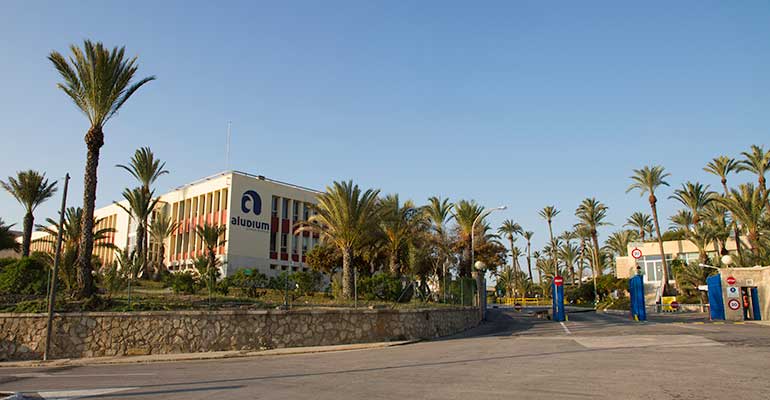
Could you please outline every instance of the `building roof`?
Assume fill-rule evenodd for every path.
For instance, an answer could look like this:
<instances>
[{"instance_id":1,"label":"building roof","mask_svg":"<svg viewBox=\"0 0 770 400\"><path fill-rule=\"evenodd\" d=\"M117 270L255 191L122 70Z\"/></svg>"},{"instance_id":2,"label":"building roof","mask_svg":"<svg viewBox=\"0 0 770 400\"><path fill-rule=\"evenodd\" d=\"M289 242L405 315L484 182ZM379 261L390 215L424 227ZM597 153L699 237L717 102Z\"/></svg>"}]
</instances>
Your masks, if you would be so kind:
<instances>
[{"instance_id":1,"label":"building roof","mask_svg":"<svg viewBox=\"0 0 770 400\"><path fill-rule=\"evenodd\" d=\"M323 192L317 190L277 180L267 178L263 175L255 175L250 173L234 170L227 170L199 179L178 187L172 190L180 190L189 187L224 176L231 174L236 174L251 178L265 181L289 187L312 192L319 194Z\"/></svg>"}]
</instances>

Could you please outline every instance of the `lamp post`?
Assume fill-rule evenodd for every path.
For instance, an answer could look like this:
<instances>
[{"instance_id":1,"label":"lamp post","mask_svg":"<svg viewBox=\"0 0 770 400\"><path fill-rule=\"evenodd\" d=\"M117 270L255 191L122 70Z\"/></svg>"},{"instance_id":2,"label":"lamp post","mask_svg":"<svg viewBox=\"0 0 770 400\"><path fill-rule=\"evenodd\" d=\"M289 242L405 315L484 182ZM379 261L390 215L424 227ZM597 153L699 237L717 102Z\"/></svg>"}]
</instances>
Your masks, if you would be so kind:
<instances>
[{"instance_id":1,"label":"lamp post","mask_svg":"<svg viewBox=\"0 0 770 400\"><path fill-rule=\"evenodd\" d=\"M481 261L476 261L473 266L476 271L477 279L477 303L479 307L479 315L482 322L485 318L486 304L485 305L486 297L486 289L484 279L484 271L486 267L485 263Z\"/></svg>"},{"instance_id":2,"label":"lamp post","mask_svg":"<svg viewBox=\"0 0 770 400\"><path fill-rule=\"evenodd\" d=\"M474 219L471 228L471 267L472 271L476 267L475 258L475 227L478 222L479 221L493 212L501 210L506 210L507 206L503 205L492 209L484 210ZM481 286L483 283L483 272L479 271L475 271L476 275L477 292L481 293L482 289L485 291ZM478 305L480 309L481 319L484 320L484 311L481 296L479 293L478 297L479 298Z\"/></svg>"}]
</instances>

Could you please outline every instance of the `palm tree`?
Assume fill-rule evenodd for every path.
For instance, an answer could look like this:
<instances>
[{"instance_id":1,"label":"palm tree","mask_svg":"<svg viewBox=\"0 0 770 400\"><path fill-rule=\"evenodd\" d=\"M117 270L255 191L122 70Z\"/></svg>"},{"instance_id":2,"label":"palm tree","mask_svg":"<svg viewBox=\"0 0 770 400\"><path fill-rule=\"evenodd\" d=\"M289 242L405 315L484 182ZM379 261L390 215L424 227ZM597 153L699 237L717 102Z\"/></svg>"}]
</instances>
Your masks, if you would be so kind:
<instances>
[{"instance_id":1,"label":"palm tree","mask_svg":"<svg viewBox=\"0 0 770 400\"><path fill-rule=\"evenodd\" d=\"M0 217L0 250L6 250L10 249L19 252L19 245L16 241L11 229L15 224L6 225L4 221Z\"/></svg>"},{"instance_id":2,"label":"palm tree","mask_svg":"<svg viewBox=\"0 0 770 400\"><path fill-rule=\"evenodd\" d=\"M522 234L525 239L526 239L527 243L526 247L527 255L527 260L528 272L530 281L533 281L532 269L531 260L531 240L534 234L534 232L530 231L526 231Z\"/></svg>"},{"instance_id":3,"label":"palm tree","mask_svg":"<svg viewBox=\"0 0 770 400\"><path fill-rule=\"evenodd\" d=\"M552 245L554 243L554 239L552 227L552 221L554 217L560 213L560 211L556 209L556 207L552 205L543 208L539 213L540 216L547 221L549 231L550 241ZM558 247L551 245L551 256L553 260L554 265L555 269L557 265L557 256L556 252Z\"/></svg>"},{"instance_id":4,"label":"palm tree","mask_svg":"<svg viewBox=\"0 0 770 400\"><path fill-rule=\"evenodd\" d=\"M470 265L471 255L471 240L474 221L481 216L484 210L482 206L473 201L460 200L454 207L453 214L457 227L460 241L463 245L461 257L461 275L470 277L473 266ZM485 225L482 216L479 222L475 229L474 235L484 231Z\"/></svg>"},{"instance_id":5,"label":"palm tree","mask_svg":"<svg viewBox=\"0 0 770 400\"><path fill-rule=\"evenodd\" d=\"M751 145L751 152L742 152L741 154L745 157L744 160L739 161L737 170L740 172L745 171L751 172L757 175L759 191L762 197L767 197L767 192L765 176L766 172L770 171L770 152L765 152L763 146Z\"/></svg>"},{"instance_id":6,"label":"palm tree","mask_svg":"<svg viewBox=\"0 0 770 400\"><path fill-rule=\"evenodd\" d=\"M649 231L653 229L653 225L652 218L647 214L640 212L634 212L627 220L624 226L632 227L638 230L639 237L641 241L645 241L645 234Z\"/></svg>"},{"instance_id":7,"label":"palm tree","mask_svg":"<svg viewBox=\"0 0 770 400\"><path fill-rule=\"evenodd\" d=\"M153 198L155 191L146 192L142 187L138 187L131 190L125 189L122 194L128 205L127 207L119 203L114 203L129 214L130 218L134 219L137 225L136 230L136 256L142 264L142 269L148 278L150 274L149 265L146 261L145 235L147 231L145 223L154 210L160 198Z\"/></svg>"},{"instance_id":8,"label":"palm tree","mask_svg":"<svg viewBox=\"0 0 770 400\"><path fill-rule=\"evenodd\" d=\"M600 249L599 245L597 228L608 224L604 222L608 208L608 207L594 198L585 198L575 211L576 216L589 230L595 254L600 254ZM601 276L603 271L603 265L600 258L596 262L595 268L597 276Z\"/></svg>"},{"instance_id":9,"label":"palm tree","mask_svg":"<svg viewBox=\"0 0 770 400\"><path fill-rule=\"evenodd\" d=\"M140 183L142 190L146 193L150 193L151 185L161 176L170 172L165 169L165 163L155 158L154 154L149 147L143 147L136 150L130 161L129 165L116 164L116 167L121 168L129 172ZM141 245L146 249L149 249L149 235L146 231L142 236L145 242ZM147 215L140 225L147 228L149 215ZM145 251L143 262L146 265L148 261L149 251Z\"/></svg>"},{"instance_id":10,"label":"palm tree","mask_svg":"<svg viewBox=\"0 0 770 400\"><path fill-rule=\"evenodd\" d=\"M610 251L619 256L628 256L628 248L629 244L637 238L638 233L633 230L621 230L610 234L606 241L606 248Z\"/></svg>"},{"instance_id":11,"label":"palm tree","mask_svg":"<svg viewBox=\"0 0 770 400\"><path fill-rule=\"evenodd\" d=\"M575 231L575 234L580 241L578 264L579 286L582 286L583 271L585 268L585 261L587 244L591 239L591 232L590 228L583 224L578 224L574 227ZM593 251L589 251L589 258L593 261ZM593 267L594 262L591 260L591 264Z\"/></svg>"},{"instance_id":12,"label":"palm tree","mask_svg":"<svg viewBox=\"0 0 770 400\"><path fill-rule=\"evenodd\" d=\"M713 199L716 194L715 192L709 190L709 185L704 185L697 182L694 183L690 181L683 183L681 188L675 190L673 195L669 196L670 199L674 199L678 201L683 205L689 209L692 214L692 222L697 225L700 221L700 213Z\"/></svg>"},{"instance_id":13,"label":"palm tree","mask_svg":"<svg viewBox=\"0 0 770 400\"><path fill-rule=\"evenodd\" d=\"M673 215L669 219L671 223L670 229L674 231L680 231L685 233L693 228L693 216L691 211L687 210L679 210Z\"/></svg>"},{"instance_id":14,"label":"palm tree","mask_svg":"<svg viewBox=\"0 0 770 400\"><path fill-rule=\"evenodd\" d=\"M343 257L343 296L348 299L353 297L353 271L351 267L351 263L353 252L359 249L366 239L368 233L372 231L376 225L378 218L377 198L379 190L368 189L362 193L361 189L351 181L347 182L336 182L323 193L318 196L318 204L312 207L317 212L306 221L301 222L298 228L298 232L308 231L319 233L325 241L330 242L338 247Z\"/></svg>"},{"instance_id":15,"label":"palm tree","mask_svg":"<svg viewBox=\"0 0 770 400\"><path fill-rule=\"evenodd\" d=\"M82 250L77 263L79 267L79 298L91 297L95 292L92 275L91 256L93 248L93 218L95 205L97 181L97 172L100 150L104 143L103 127L121 108L130 97L143 85L155 79L153 75L131 84L138 68L136 57L125 59L125 49L114 47L111 52L101 42L94 43L86 39L82 50L75 45L69 46L73 56L68 59L57 51L51 52L48 58L54 65L64 82L57 85L89 119L90 127L85 136L87 154L84 178L84 198L83 203L84 213L81 243Z\"/></svg>"},{"instance_id":16,"label":"palm tree","mask_svg":"<svg viewBox=\"0 0 770 400\"><path fill-rule=\"evenodd\" d=\"M8 177L7 181L0 181L0 185L14 197L25 209L25 214L23 222L22 251L22 256L27 257L30 253L31 237L34 224L34 217L33 213L36 208L55 194L56 190L56 181L50 183L45 177L45 173L41 174L35 170L18 171L16 177Z\"/></svg>"},{"instance_id":17,"label":"palm tree","mask_svg":"<svg viewBox=\"0 0 770 400\"><path fill-rule=\"evenodd\" d=\"M646 193L650 193L648 198L651 209L652 216L656 232L663 269L662 278L661 294L667 294L669 272L660 229L656 206L657 202L657 198L655 195L655 190L662 186L670 186L665 180L669 175L662 166L646 166L641 169L634 170L634 175L631 177L632 183L626 191L627 193L635 189L639 191L642 196Z\"/></svg>"},{"instance_id":18,"label":"palm tree","mask_svg":"<svg viewBox=\"0 0 770 400\"><path fill-rule=\"evenodd\" d=\"M448 199L443 199L433 196L428 199L428 205L423 207L424 216L430 224L430 228L433 232L433 243L435 247L434 267L437 275L441 274L439 281L442 289L442 293L445 295L446 285L445 281L446 275L446 269L450 253L447 224L453 217L451 213L454 206Z\"/></svg>"},{"instance_id":19,"label":"palm tree","mask_svg":"<svg viewBox=\"0 0 770 400\"><path fill-rule=\"evenodd\" d=\"M157 258L157 272L159 273L166 268L164 263L165 257L165 240L175 232L179 226L178 222L172 220L171 216L165 212L156 214L149 226L149 233L153 241L159 244L159 250Z\"/></svg>"},{"instance_id":20,"label":"palm tree","mask_svg":"<svg viewBox=\"0 0 770 400\"><path fill-rule=\"evenodd\" d=\"M746 231L752 253L755 258L759 256L760 245L760 233L764 232L765 224L765 213L767 209L767 195L762 195L761 190L755 189L753 184L742 184L736 189L731 189L729 196L715 199L721 204L730 211L731 215L739 222L741 227Z\"/></svg>"},{"instance_id":21,"label":"palm tree","mask_svg":"<svg viewBox=\"0 0 770 400\"><path fill-rule=\"evenodd\" d=\"M195 232L198 237L203 243L206 250L207 263L207 271L212 275L206 278L212 279L214 271L217 264L216 255L216 247L224 245L225 241L224 237L226 230L226 225L213 225L205 222L203 225L197 225Z\"/></svg>"},{"instance_id":22,"label":"palm tree","mask_svg":"<svg viewBox=\"0 0 770 400\"><path fill-rule=\"evenodd\" d=\"M739 170L740 165L735 159L724 156L720 156L715 158L705 166L703 170L719 177L724 191L724 196L729 196L729 192L727 184L727 175L731 172ZM736 223L734 224L733 229L735 237L736 246L736 250L739 255L741 254L741 242L739 229Z\"/></svg>"},{"instance_id":23,"label":"palm tree","mask_svg":"<svg viewBox=\"0 0 770 400\"><path fill-rule=\"evenodd\" d=\"M522 227L517 223L509 219L503 221L501 226L498 230L498 234L503 235L508 239L510 246L511 252L513 252L515 240L516 240L515 235L520 235L523 231ZM516 259L514 259L512 254L512 267L516 271L515 263Z\"/></svg>"},{"instance_id":24,"label":"palm tree","mask_svg":"<svg viewBox=\"0 0 770 400\"><path fill-rule=\"evenodd\" d=\"M407 201L402 205L397 194L386 196L380 203L380 229L383 234L385 242L386 251L388 255L388 264L391 274L398 275L401 273L400 256L409 242L420 220L420 213L411 201Z\"/></svg>"},{"instance_id":25,"label":"palm tree","mask_svg":"<svg viewBox=\"0 0 770 400\"><path fill-rule=\"evenodd\" d=\"M575 268L574 270L575 263L578 259L579 255L579 250L578 246L568 241L558 248L559 258L563 261L568 272L570 277L570 284L574 284L575 278Z\"/></svg>"}]
</instances>

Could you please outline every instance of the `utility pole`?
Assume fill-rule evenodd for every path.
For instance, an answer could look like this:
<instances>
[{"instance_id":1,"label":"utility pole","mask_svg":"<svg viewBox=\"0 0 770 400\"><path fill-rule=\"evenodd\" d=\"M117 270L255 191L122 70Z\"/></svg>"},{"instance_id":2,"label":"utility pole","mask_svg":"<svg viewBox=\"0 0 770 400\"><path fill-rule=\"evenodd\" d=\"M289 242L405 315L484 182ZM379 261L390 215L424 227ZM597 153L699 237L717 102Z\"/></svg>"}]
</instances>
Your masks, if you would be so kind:
<instances>
[{"instance_id":1,"label":"utility pole","mask_svg":"<svg viewBox=\"0 0 770 400\"><path fill-rule=\"evenodd\" d=\"M58 268L61 256L62 236L62 231L64 222L68 184L70 177L68 173L65 176L65 180L61 206L60 211L59 225L58 229L54 260L54 264L52 272L51 283L51 289L49 295L47 315L46 337L43 358L44 361L48 360L50 356L50 348L54 308L56 296Z\"/></svg>"}]
</instances>

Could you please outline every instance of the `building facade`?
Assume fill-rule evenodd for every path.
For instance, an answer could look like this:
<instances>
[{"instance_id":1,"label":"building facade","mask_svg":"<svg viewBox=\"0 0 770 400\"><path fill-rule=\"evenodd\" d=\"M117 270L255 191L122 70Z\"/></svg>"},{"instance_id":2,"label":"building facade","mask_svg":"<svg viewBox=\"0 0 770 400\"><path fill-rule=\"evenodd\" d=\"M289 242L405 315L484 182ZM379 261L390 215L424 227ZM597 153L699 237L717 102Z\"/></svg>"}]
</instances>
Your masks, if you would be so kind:
<instances>
[{"instance_id":1,"label":"building facade","mask_svg":"<svg viewBox=\"0 0 770 400\"><path fill-rule=\"evenodd\" d=\"M229 171L195 181L160 196L154 215L166 212L179 226L172 235L164 241L163 257L165 266L173 272L191 269L195 259L205 255L204 244L195 232L197 225L209 224L226 227L224 239L216 249L223 276L228 276L240 269L256 269L271 277L283 271L294 272L307 270L306 253L319 243L318 234L294 234L296 224L307 219L313 212L311 206L317 203L317 196L320 192L299 186L237 171ZM96 210L97 228L112 228L116 231L101 241L112 245L116 248L131 250L136 247L136 221L116 203ZM33 235L33 251L53 251L50 241L45 239L45 233L36 231ZM115 260L115 250L95 244L94 252L105 266ZM161 245L150 241L150 260L155 259L160 255ZM127 207L125 201L118 203Z\"/></svg>"}]
</instances>

